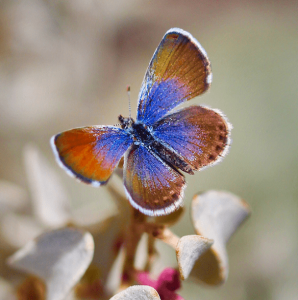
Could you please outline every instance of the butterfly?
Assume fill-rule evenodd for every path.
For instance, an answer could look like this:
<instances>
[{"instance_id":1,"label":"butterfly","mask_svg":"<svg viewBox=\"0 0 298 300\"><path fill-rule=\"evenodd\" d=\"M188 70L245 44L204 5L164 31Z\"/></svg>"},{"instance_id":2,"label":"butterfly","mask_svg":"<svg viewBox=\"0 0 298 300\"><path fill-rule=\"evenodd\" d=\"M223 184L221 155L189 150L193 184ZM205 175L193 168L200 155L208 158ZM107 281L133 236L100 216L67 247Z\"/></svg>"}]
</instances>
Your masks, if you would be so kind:
<instances>
[{"instance_id":1,"label":"butterfly","mask_svg":"<svg viewBox=\"0 0 298 300\"><path fill-rule=\"evenodd\" d=\"M71 175L84 182L96 187L107 183L114 170L119 164L120 159L124 156L123 176L124 185L127 196L132 206L144 214L151 216L157 216L169 214L181 206L186 182L182 171L190 174L219 162L226 154L229 148L231 125L220 111L201 106L191 106L174 111L175 107L205 92L210 86L212 79L210 62L205 51L199 43L190 33L178 28L172 28L166 32L154 54L145 75L139 94L136 121L130 117L119 116L120 126L91 126L72 129L58 134L52 137L51 144L59 165Z\"/></svg>"}]
</instances>

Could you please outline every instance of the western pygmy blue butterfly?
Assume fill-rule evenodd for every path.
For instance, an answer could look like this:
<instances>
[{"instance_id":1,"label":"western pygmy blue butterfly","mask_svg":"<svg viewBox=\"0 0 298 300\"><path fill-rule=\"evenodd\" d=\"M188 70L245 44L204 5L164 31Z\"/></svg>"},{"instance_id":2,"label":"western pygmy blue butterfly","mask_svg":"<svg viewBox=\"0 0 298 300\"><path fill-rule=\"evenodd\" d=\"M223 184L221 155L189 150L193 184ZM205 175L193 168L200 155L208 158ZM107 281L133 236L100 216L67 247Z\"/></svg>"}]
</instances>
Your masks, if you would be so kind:
<instances>
[{"instance_id":1,"label":"western pygmy blue butterfly","mask_svg":"<svg viewBox=\"0 0 298 300\"><path fill-rule=\"evenodd\" d=\"M170 112L177 106L203 93L209 88L212 78L210 63L205 51L196 39L189 33L181 29L174 28L167 31L152 58L144 78L139 95L136 122L131 118L118 117L122 128L114 126L94 126L72 129L53 136L51 141L58 163L71 175L86 183L96 186L105 185L124 154L124 167L123 171L124 185L128 198L133 207L145 214L152 216L165 215L171 213L181 205L185 186L185 179L181 171L192 174L196 171L215 164L223 158L228 150L231 125L220 111L201 106L193 106Z\"/></svg>"}]
</instances>

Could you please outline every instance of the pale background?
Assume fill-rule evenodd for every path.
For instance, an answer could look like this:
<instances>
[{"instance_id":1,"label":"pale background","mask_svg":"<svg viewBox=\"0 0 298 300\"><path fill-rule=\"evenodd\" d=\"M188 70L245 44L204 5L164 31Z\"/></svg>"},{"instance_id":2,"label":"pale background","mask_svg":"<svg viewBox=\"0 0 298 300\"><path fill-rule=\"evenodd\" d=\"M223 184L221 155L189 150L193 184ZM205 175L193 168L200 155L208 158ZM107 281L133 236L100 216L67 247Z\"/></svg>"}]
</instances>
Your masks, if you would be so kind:
<instances>
[{"instance_id":1,"label":"pale background","mask_svg":"<svg viewBox=\"0 0 298 300\"><path fill-rule=\"evenodd\" d=\"M49 145L49 140L52 135L64 130L85 125L106 124L116 124L118 114L128 115L126 86L131 85L132 110L135 117L138 93L147 66L155 49L166 31L172 27L179 27L190 32L204 47L212 63L213 83L208 93L192 100L192 104L204 104L222 110L228 117L234 128L232 134L233 143L229 154L221 164L192 176L187 176L188 186L185 197L186 214L181 222L173 228L178 235L193 234L188 210L192 196L197 192L210 189L223 189L237 194L248 202L252 210L252 216L239 230L229 244L230 273L227 283L219 288L211 289L186 281L181 293L187 300L206 299L297 299L298 252L298 189L297 184L298 172L298 117L298 1L286 1L147 1L127 0L123 1L75 0L62 1L31 0L21 1L1 0L0 8L0 178L17 184L26 189L27 183L23 163L23 148L29 142L35 142L57 171L72 198L73 205L78 206L85 201L98 201L98 208L111 205L101 196L101 191L78 183L66 175L56 164ZM175 257L170 255L168 263L174 265Z\"/></svg>"}]
</instances>

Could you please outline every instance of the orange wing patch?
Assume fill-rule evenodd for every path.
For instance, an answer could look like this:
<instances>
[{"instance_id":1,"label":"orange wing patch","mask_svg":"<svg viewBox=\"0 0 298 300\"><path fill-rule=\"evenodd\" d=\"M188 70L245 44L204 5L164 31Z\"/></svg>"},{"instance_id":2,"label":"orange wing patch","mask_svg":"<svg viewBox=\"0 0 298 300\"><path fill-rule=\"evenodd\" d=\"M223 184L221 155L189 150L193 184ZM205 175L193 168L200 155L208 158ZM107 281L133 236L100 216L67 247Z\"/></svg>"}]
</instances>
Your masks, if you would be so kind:
<instances>
[{"instance_id":1,"label":"orange wing patch","mask_svg":"<svg viewBox=\"0 0 298 300\"><path fill-rule=\"evenodd\" d=\"M107 182L122 156L132 143L130 136L122 129L110 126L95 127L95 126L74 129L60 133L52 138L52 146L59 164L71 175L86 183L98 186Z\"/></svg>"}]
</instances>

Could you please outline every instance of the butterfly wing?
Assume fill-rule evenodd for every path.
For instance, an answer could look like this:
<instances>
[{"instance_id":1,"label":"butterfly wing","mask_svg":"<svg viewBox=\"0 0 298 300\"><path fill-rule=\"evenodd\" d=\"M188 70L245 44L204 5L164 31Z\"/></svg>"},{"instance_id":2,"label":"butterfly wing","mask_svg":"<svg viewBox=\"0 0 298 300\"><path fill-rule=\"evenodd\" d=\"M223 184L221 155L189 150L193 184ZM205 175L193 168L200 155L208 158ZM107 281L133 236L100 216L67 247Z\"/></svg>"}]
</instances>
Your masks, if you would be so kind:
<instances>
[{"instance_id":1,"label":"butterfly wing","mask_svg":"<svg viewBox=\"0 0 298 300\"><path fill-rule=\"evenodd\" d=\"M69 130L52 137L51 141L52 147L59 165L66 170L69 175L73 176L86 183L92 184L94 186L98 186L106 183L125 152L132 143L132 140L128 133L120 128L109 126L93 126L91 127L86 127Z\"/></svg>"},{"instance_id":2,"label":"butterfly wing","mask_svg":"<svg viewBox=\"0 0 298 300\"><path fill-rule=\"evenodd\" d=\"M183 196L183 192L185 185L185 181L184 176L172 168L168 165L154 153L148 150L143 145L136 146L134 144L125 157L124 168L124 184L130 203L138 210L147 215L155 216L168 214L177 209L181 204Z\"/></svg>"},{"instance_id":3,"label":"butterfly wing","mask_svg":"<svg viewBox=\"0 0 298 300\"><path fill-rule=\"evenodd\" d=\"M225 156L228 150L230 142L230 134L231 126L225 117L220 111L200 106L192 106L168 115L153 125L153 131L154 137L161 141L165 146L177 154L186 162L190 165L193 170L197 170L219 162L221 158Z\"/></svg>"},{"instance_id":4,"label":"butterfly wing","mask_svg":"<svg viewBox=\"0 0 298 300\"><path fill-rule=\"evenodd\" d=\"M137 120L142 122L148 125L152 124L161 118L167 113L178 105L201 94L209 88L212 79L211 68L206 52L195 38L187 32L178 28L172 28L166 33L154 54L152 58L144 78L140 92L137 115Z\"/></svg>"}]
</instances>

